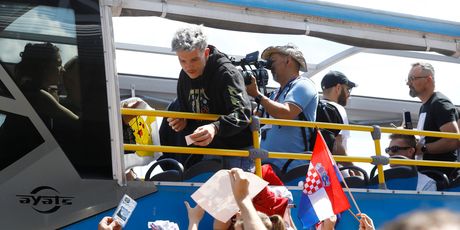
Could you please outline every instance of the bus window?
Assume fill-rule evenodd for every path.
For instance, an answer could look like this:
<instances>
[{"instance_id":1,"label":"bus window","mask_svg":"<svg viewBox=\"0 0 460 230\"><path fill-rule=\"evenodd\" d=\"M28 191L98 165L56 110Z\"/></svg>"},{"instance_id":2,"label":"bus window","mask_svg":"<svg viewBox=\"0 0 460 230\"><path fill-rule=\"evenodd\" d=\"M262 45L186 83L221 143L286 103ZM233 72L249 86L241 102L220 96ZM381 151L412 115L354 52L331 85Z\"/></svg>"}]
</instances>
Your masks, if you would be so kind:
<instances>
[{"instance_id":1,"label":"bus window","mask_svg":"<svg viewBox=\"0 0 460 230\"><path fill-rule=\"evenodd\" d=\"M112 169L106 83L99 8L92 4L86 4L79 1L31 1L2 1L0 12L0 61L7 74L0 75L0 95L16 99L15 106L26 107L32 107L46 126L59 146L81 176L85 178L112 178ZM7 105L0 105L0 109L10 113L6 116L5 125L11 116L19 116L15 110ZM8 132L9 138L20 138L22 126ZM23 154L12 149L12 154L18 160ZM12 83L20 90L21 94L12 93ZM33 129L35 125L33 119L28 121Z\"/></svg>"}]
</instances>

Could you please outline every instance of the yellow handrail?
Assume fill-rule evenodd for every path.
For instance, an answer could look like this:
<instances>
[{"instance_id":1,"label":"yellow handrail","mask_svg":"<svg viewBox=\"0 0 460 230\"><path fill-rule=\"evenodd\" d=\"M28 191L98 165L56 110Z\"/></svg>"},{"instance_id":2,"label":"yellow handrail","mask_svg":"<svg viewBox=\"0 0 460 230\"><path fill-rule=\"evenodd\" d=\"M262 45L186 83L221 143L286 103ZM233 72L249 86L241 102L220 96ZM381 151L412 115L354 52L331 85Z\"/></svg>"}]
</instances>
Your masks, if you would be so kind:
<instances>
[{"instance_id":1,"label":"yellow handrail","mask_svg":"<svg viewBox=\"0 0 460 230\"><path fill-rule=\"evenodd\" d=\"M203 154L227 156L249 157L249 150L235 150L203 148L197 148L165 146L137 145L129 144L124 144L124 149L133 151L170 152L190 154ZM356 131L374 132L376 128L370 126L356 125L350 125L331 123L278 119L258 118L258 122L262 124L267 124L287 126L351 130ZM122 108L120 112L124 115L141 115L180 118L203 120L217 120L220 115L210 114L205 114L178 112L157 110L147 110ZM429 131L424 131L378 127L381 133L390 133L412 135L428 136L446 138L460 139L460 134ZM460 166L460 162L427 161L396 159L389 159L389 164L449 167L455 168ZM308 160L311 159L311 154L274 152L269 152L268 157L271 158ZM359 162L372 163L373 159L370 157L334 156L334 159L339 162ZM254 148L260 148L259 135L259 130L253 130L253 140ZM374 139L375 152L377 156L381 155L380 137ZM379 183L384 184L384 176L382 164L378 164ZM257 175L261 176L261 159L257 158L255 161Z\"/></svg>"},{"instance_id":2,"label":"yellow handrail","mask_svg":"<svg viewBox=\"0 0 460 230\"><path fill-rule=\"evenodd\" d=\"M189 147L184 147L157 145L124 144L124 149L130 151L138 151L161 152L175 153L194 154L203 154L227 156L232 156L245 157L249 156L249 152L246 150L220 149L209 148ZM389 164L403 165L426 166L451 167L453 168L460 167L460 162L447 162L439 161L419 160L403 159L389 158ZM307 160L311 160L311 154L280 152L268 152L268 157L276 159L284 159ZM332 155L334 159L339 162L351 162L372 163L373 159L369 157L345 156Z\"/></svg>"}]
</instances>

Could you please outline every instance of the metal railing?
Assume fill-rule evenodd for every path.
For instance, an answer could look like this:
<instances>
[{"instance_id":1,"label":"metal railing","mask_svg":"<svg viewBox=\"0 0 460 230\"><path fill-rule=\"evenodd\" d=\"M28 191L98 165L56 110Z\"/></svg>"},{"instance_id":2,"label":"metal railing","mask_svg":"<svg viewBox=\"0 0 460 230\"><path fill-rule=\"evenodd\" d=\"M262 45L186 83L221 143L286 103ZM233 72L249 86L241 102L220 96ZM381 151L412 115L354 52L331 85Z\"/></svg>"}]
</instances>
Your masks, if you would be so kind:
<instances>
[{"instance_id":1,"label":"metal railing","mask_svg":"<svg viewBox=\"0 0 460 230\"><path fill-rule=\"evenodd\" d=\"M460 134L429 131L422 131L374 126L350 125L331 123L302 121L294 120L259 118L256 120L262 124L266 124L287 126L334 129L370 132L374 140L375 152L375 156L381 156L380 133L388 133L437 137L443 138L460 139ZM124 144L124 149L132 151L143 151L158 152L183 153L186 154L203 154L227 156L249 157L249 150L243 150L219 149L212 148L184 147L150 145ZM159 117L181 118L216 121L220 115L208 114L203 114L154 110L146 110L121 108L122 115L143 115ZM460 162L451 162L422 160L400 159L388 158L388 164L420 166L428 166L460 168ZM379 184L384 184L385 180L383 170L383 164L375 161L373 157L340 156L332 155L337 162L353 162L374 163L377 167ZM299 153L277 152L268 152L268 158L310 160L312 154ZM255 129L253 132L253 142L254 148L260 149L259 135L261 130ZM255 158L256 174L261 177L261 158Z\"/></svg>"}]
</instances>

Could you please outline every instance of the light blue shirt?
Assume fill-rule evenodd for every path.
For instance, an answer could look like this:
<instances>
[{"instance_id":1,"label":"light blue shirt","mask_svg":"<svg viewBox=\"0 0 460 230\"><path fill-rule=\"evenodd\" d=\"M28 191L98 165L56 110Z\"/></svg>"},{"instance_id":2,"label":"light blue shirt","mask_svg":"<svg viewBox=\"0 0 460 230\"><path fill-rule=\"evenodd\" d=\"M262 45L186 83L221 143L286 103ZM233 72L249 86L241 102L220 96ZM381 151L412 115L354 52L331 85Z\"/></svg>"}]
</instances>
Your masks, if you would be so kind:
<instances>
[{"instance_id":1,"label":"light blue shirt","mask_svg":"<svg viewBox=\"0 0 460 230\"><path fill-rule=\"evenodd\" d=\"M318 94L313 82L309 79L305 77L298 77L286 85L283 89L279 89L273 92L269 98L283 104L286 103L292 103L301 108L305 116L308 121L315 121L316 117L316 110L318 102ZM266 136L261 141L261 148L269 151L298 153L305 152L305 145L302 134L302 130L300 127L282 126L274 125L270 127L270 125L262 127L262 130L266 129ZM275 159L267 160L273 163L281 169L281 168L287 160ZM290 164L289 168L290 168L303 163L307 163L306 161L294 163L295 161ZM310 138L310 133L307 128L305 128L307 140ZM300 120L297 116L296 120Z\"/></svg>"}]
</instances>

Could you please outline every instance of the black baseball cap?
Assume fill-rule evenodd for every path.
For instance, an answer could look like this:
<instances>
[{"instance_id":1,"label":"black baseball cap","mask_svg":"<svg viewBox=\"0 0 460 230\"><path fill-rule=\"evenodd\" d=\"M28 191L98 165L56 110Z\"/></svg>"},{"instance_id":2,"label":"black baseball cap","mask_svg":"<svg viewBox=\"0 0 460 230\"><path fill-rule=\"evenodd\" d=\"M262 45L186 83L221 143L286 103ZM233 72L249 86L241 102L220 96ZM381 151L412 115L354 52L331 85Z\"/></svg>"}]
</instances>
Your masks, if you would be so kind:
<instances>
[{"instance_id":1,"label":"black baseball cap","mask_svg":"<svg viewBox=\"0 0 460 230\"><path fill-rule=\"evenodd\" d=\"M349 88L353 88L357 86L354 82L350 81L344 74L338 71L330 71L330 72L326 74L323 78L321 82L321 87L322 89L326 89L334 86L338 84L344 84L348 86Z\"/></svg>"}]
</instances>

